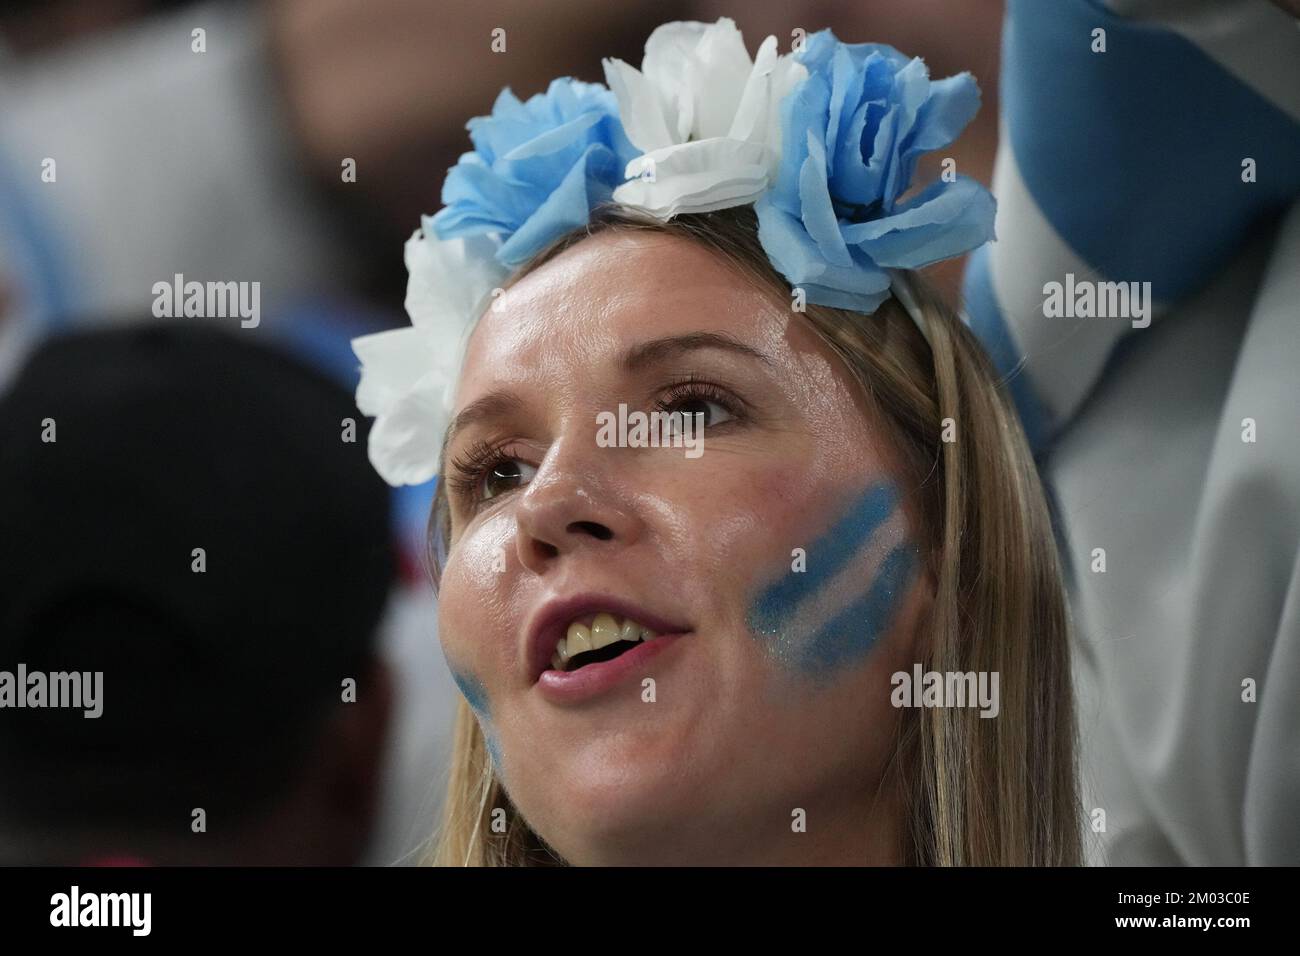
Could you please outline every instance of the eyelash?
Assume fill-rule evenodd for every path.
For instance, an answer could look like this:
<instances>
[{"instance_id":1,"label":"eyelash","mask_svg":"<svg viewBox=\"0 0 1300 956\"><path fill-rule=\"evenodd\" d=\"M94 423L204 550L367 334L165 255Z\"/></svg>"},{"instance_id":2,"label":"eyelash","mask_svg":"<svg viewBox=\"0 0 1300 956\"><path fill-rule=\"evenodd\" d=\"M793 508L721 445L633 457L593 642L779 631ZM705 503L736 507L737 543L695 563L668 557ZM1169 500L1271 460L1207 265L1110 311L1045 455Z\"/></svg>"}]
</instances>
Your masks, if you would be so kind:
<instances>
[{"instance_id":1,"label":"eyelash","mask_svg":"<svg viewBox=\"0 0 1300 956\"><path fill-rule=\"evenodd\" d=\"M449 489L475 509L489 499L479 499L478 494L483 479L491 469L513 459L506 453L511 441L490 442L480 439L472 443L452 460L445 480ZM703 400L721 405L732 418L716 427L744 420L745 403L718 385L688 374L665 386L667 392L655 405L656 411L667 411L686 400Z\"/></svg>"}]
</instances>

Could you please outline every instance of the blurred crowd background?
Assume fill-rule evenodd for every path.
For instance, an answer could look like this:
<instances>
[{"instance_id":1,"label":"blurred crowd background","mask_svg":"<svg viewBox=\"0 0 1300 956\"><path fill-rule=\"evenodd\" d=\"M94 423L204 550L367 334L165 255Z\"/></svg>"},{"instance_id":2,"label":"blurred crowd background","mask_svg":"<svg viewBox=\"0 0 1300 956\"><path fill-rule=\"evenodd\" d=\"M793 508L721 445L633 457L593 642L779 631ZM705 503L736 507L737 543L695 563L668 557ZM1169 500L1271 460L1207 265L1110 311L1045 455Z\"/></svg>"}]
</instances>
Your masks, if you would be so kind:
<instances>
[{"instance_id":1,"label":"blurred crowd background","mask_svg":"<svg viewBox=\"0 0 1300 956\"><path fill-rule=\"evenodd\" d=\"M980 79L986 106L952 153L966 173L989 182L995 146L1000 3L983 0L875 0L869 3L697 2L338 0L14 0L0 7L0 395L6 391L6 552L0 664L93 660L106 671L106 717L49 730L8 722L0 852L8 862L93 859L412 863L436 819L456 693L438 647L434 606L422 559L430 487L390 491L365 470L365 419L348 408L357 373L350 338L405 322L402 246L423 213L436 212L444 173L469 146L465 121L488 111L503 86L527 98L560 74L601 82L604 55L639 64L645 36L666 20L734 18L753 47L770 32L788 49L792 28L834 28L839 36L887 42L927 59L935 76L970 70ZM120 595L176 593L183 579L119 579L80 568L152 564L140 555L173 546L187 574L193 538L220 543L227 570L203 578L225 607L186 592L162 622ZM155 319L153 285L173 278L260 282L261 321ZM375 712L338 727L336 671L345 649L379 661L387 680L361 685ZM358 438L327 462L302 450L307 406L333 402L332 427L350 413L358 419ZM55 474L35 467L33 416L55 418L66 447L75 428L119 436L61 460ZM56 626L37 618L19 592L81 610ZM186 839L203 794L229 811L209 812L207 840ZM325 555L330 572L288 574L309 549ZM354 622L323 651L305 629ZM302 383L276 386L272 360L302 367ZM387 555L366 539L355 515L375 516ZM93 656L71 636L89 621L101 635ZM955 293L961 264L948 262L935 275ZM373 766L356 753L358 739L378 747ZM378 606L372 582L378 573L391 580ZM489 48L496 27L506 29L506 52ZM347 600L321 601L326 588L349 593ZM332 800L310 791L313 786L347 794ZM346 159L355 162L355 182L341 175ZM351 519L341 489L357 503Z\"/></svg>"}]
</instances>

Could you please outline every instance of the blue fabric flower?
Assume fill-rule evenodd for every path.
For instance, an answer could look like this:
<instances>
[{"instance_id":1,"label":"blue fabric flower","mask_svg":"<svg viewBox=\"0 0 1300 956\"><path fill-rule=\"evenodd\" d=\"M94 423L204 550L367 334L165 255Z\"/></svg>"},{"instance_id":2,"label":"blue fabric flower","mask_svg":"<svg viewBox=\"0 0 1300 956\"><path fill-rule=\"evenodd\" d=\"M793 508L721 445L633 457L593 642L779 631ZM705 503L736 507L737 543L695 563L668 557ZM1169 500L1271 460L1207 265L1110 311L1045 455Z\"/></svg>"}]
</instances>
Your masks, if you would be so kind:
<instances>
[{"instance_id":1,"label":"blue fabric flower","mask_svg":"<svg viewBox=\"0 0 1300 956\"><path fill-rule=\"evenodd\" d=\"M613 189L624 181L625 166L639 154L627 138L618 116L616 99L605 86L560 77L552 82L547 91L522 102L507 88L499 94L490 116L476 117L467 124L475 150L462 155L445 180L442 193L444 208L431 218L433 228L440 239L496 233L503 242L494 255L506 266L518 266L563 233L587 223L592 207L611 198Z\"/></svg>"},{"instance_id":2,"label":"blue fabric flower","mask_svg":"<svg viewBox=\"0 0 1300 956\"><path fill-rule=\"evenodd\" d=\"M771 261L792 285L803 288L809 302L872 313L889 296L889 269L914 269L963 253L994 237L995 201L982 185L962 175L952 182L939 180L903 201L921 154L949 145L979 109L979 88L968 72L931 82L925 63L882 44L843 44L828 29L812 35L799 58L810 74L782 103L782 159L775 185L756 204L760 240Z\"/></svg>"}]
</instances>

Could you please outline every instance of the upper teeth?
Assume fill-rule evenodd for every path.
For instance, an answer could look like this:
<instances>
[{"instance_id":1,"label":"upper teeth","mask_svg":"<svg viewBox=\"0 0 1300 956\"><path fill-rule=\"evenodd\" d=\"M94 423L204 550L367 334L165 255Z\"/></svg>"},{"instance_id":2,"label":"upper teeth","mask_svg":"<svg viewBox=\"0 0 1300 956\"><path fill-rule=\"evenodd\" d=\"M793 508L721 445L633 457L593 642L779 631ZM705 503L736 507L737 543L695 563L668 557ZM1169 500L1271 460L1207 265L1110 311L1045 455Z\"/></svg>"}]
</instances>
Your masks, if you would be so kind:
<instances>
[{"instance_id":1,"label":"upper teeth","mask_svg":"<svg viewBox=\"0 0 1300 956\"><path fill-rule=\"evenodd\" d=\"M657 637L656 633L630 618L626 618L621 621L611 613L602 612L595 615L590 627L576 620L569 625L565 636L559 640L551 662L554 669L564 670L571 658L581 653L602 648L619 641L637 642Z\"/></svg>"}]
</instances>

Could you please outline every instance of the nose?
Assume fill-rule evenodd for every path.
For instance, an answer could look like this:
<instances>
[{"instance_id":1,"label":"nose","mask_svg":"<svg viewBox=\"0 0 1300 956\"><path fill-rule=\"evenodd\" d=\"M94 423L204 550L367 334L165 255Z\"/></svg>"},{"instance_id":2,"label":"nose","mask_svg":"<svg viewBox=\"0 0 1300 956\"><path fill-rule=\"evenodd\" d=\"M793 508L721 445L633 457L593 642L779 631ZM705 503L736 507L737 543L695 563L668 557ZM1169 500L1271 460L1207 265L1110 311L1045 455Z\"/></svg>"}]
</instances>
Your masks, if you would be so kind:
<instances>
[{"instance_id":1,"label":"nose","mask_svg":"<svg viewBox=\"0 0 1300 956\"><path fill-rule=\"evenodd\" d=\"M518 528L516 543L518 558L524 567L536 574L543 573L563 556L589 552L598 557L609 555L634 542L643 530L642 522L626 503L627 495L614 494L614 477L602 468L601 455L608 455L607 449L592 449L588 454L571 454L558 444L552 446L549 454L520 498L516 513Z\"/></svg>"}]
</instances>

